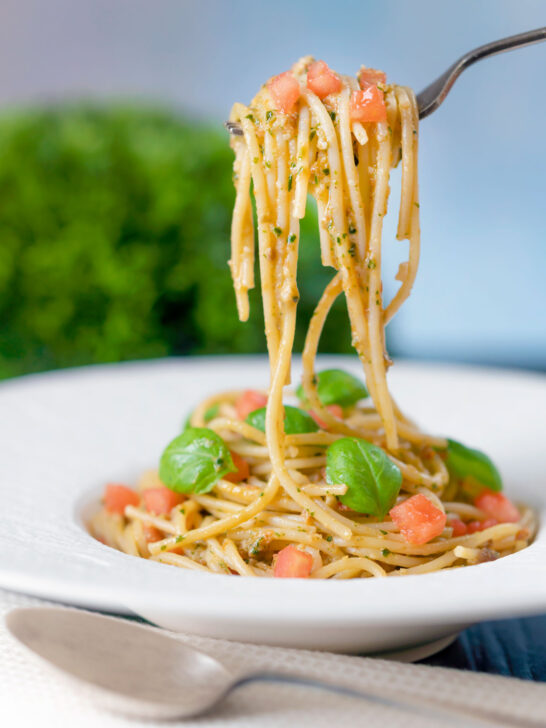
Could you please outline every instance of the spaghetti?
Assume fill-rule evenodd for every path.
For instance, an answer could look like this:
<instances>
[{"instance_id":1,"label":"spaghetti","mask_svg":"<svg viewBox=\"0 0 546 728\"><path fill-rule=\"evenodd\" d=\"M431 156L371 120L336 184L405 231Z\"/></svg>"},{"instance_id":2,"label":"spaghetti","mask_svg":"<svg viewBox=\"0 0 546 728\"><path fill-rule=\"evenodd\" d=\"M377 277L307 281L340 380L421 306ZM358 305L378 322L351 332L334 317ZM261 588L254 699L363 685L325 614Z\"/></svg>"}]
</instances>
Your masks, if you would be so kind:
<instances>
[{"instance_id":1,"label":"spaghetti","mask_svg":"<svg viewBox=\"0 0 546 728\"><path fill-rule=\"evenodd\" d=\"M345 578L425 573L495 559L525 547L533 537L536 522L530 508L516 508L502 493L499 475L488 457L459 443L423 433L399 409L388 391L386 375L390 362L385 349L385 328L410 294L417 272L420 248L419 209L417 176L418 111L412 90L387 83L383 73L362 67L356 79L335 74L325 63L306 57L262 87L250 105L234 104L230 119L242 126L243 136L232 138L236 195L232 224L231 268L239 317L244 322L249 316L248 291L254 287L255 249L251 186L255 200L259 266L271 379L268 392L229 392L211 396L192 412L189 429L170 444L163 455L160 470L144 474L136 491L111 483L106 489L104 506L90 524L93 535L127 553L194 570L255 576L309 576L313 578ZM298 300L297 271L300 220L304 217L309 194L317 201L321 259L335 272L317 305L305 340L299 407L287 407L282 398L289 379ZM342 292L346 300L354 346L363 365L367 390L351 376L337 370L314 371L321 332L333 303ZM388 203L390 170L400 162L402 183L396 238L409 241L408 261L399 266L399 289L387 306L383 300L381 273L382 229Z\"/></svg>"}]
</instances>

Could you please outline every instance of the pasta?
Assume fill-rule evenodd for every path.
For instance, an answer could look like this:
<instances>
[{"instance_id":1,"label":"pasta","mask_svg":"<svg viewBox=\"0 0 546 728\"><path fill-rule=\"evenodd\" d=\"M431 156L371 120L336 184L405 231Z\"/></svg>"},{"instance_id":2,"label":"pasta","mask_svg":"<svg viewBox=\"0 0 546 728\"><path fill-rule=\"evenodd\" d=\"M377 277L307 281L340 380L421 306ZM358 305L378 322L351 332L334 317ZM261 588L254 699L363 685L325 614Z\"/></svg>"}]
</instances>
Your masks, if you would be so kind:
<instances>
[{"instance_id":1,"label":"pasta","mask_svg":"<svg viewBox=\"0 0 546 728\"><path fill-rule=\"evenodd\" d=\"M89 527L102 542L134 555L193 570L249 576L292 576L340 579L426 573L493 560L524 548L534 536L535 518L529 507L517 507L500 492L500 475L486 455L449 440L422 432L396 405L387 387L387 371L391 363L385 349L385 327L411 293L419 262L420 240L417 168L418 146L418 109L411 89L387 83L384 73L363 67L356 78L337 75L323 62L306 57L262 87L249 106L235 103L230 119L242 128L242 135L232 137L236 195L232 222L230 266L239 318L244 322L249 316L248 292L255 286L255 233L251 188L254 196L260 278L271 375L268 391L234 391L212 395L192 412L188 429L166 448L158 471L144 473L136 491L110 483L103 506ZM303 375L296 406L284 403L285 388L289 384L298 298L297 271L300 220L304 217L309 194L316 200L319 221L318 242L323 265L333 268L333 276L318 302L308 330L303 353ZM340 370L314 371L321 332L333 303L341 293L345 296L354 346L363 367L366 385ZM401 195L396 239L408 241L408 258L395 277L401 283L391 302L384 302L381 275L382 229L388 206L390 169L401 164Z\"/></svg>"}]
</instances>

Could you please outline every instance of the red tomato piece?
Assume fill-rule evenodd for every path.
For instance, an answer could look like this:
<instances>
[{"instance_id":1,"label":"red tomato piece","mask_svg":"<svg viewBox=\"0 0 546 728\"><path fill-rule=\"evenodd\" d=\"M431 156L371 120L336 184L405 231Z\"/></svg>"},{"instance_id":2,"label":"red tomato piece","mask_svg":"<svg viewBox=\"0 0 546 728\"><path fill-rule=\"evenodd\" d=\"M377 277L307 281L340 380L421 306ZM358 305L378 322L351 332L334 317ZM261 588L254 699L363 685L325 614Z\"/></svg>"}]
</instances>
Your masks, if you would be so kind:
<instances>
[{"instance_id":1,"label":"red tomato piece","mask_svg":"<svg viewBox=\"0 0 546 728\"><path fill-rule=\"evenodd\" d=\"M138 506L140 502L140 497L135 491L125 485L113 483L106 484L106 486L103 498L105 509L111 513L115 513L124 514L125 508L129 505Z\"/></svg>"},{"instance_id":2,"label":"red tomato piece","mask_svg":"<svg viewBox=\"0 0 546 728\"><path fill-rule=\"evenodd\" d=\"M327 406L326 408L331 414L339 419L343 418L343 410L341 406L336 404L332 404ZM310 415L321 429L327 429L329 425L322 420L320 418L317 414L312 411L309 412Z\"/></svg>"},{"instance_id":3,"label":"red tomato piece","mask_svg":"<svg viewBox=\"0 0 546 728\"><path fill-rule=\"evenodd\" d=\"M491 518L496 519L499 523L518 522L521 517L519 510L504 494L495 492L490 490L484 490L475 500L475 504L479 509L483 511Z\"/></svg>"},{"instance_id":4,"label":"red tomato piece","mask_svg":"<svg viewBox=\"0 0 546 728\"><path fill-rule=\"evenodd\" d=\"M254 390L245 390L235 403L238 418L244 421L250 413L267 405L267 397L261 392Z\"/></svg>"},{"instance_id":5,"label":"red tomato piece","mask_svg":"<svg viewBox=\"0 0 546 728\"><path fill-rule=\"evenodd\" d=\"M387 118L386 109L383 92L379 90L376 85L369 85L364 89L354 91L351 96L350 103L350 116L352 121L367 122L385 122Z\"/></svg>"},{"instance_id":6,"label":"red tomato piece","mask_svg":"<svg viewBox=\"0 0 546 728\"><path fill-rule=\"evenodd\" d=\"M482 521L482 526L481 530L485 530L486 529L494 526L498 524L497 520L493 518L489 518Z\"/></svg>"},{"instance_id":7,"label":"red tomato piece","mask_svg":"<svg viewBox=\"0 0 546 728\"><path fill-rule=\"evenodd\" d=\"M287 71L272 78L267 84L273 99L275 107L279 110L285 113L290 113L298 100L300 95L300 87L298 82L291 71Z\"/></svg>"},{"instance_id":8,"label":"red tomato piece","mask_svg":"<svg viewBox=\"0 0 546 728\"><path fill-rule=\"evenodd\" d=\"M247 461L238 454L234 452L231 452L231 456L234 464L237 469L235 472L231 472L225 475L224 479L233 483L238 483L249 478L249 465Z\"/></svg>"},{"instance_id":9,"label":"red tomato piece","mask_svg":"<svg viewBox=\"0 0 546 728\"><path fill-rule=\"evenodd\" d=\"M477 520L472 521L467 524L467 533L470 534L487 529L498 524L498 520L490 518L492 519L486 519L481 521Z\"/></svg>"},{"instance_id":10,"label":"red tomato piece","mask_svg":"<svg viewBox=\"0 0 546 728\"><path fill-rule=\"evenodd\" d=\"M333 93L338 93L342 87L341 79L329 67L324 61L316 61L309 66L307 76L307 87L321 99Z\"/></svg>"},{"instance_id":11,"label":"red tomato piece","mask_svg":"<svg viewBox=\"0 0 546 728\"><path fill-rule=\"evenodd\" d=\"M278 553L274 568L274 576L284 578L306 578L310 575L313 563L313 559L310 553L301 550L292 544L284 548Z\"/></svg>"},{"instance_id":12,"label":"red tomato piece","mask_svg":"<svg viewBox=\"0 0 546 728\"><path fill-rule=\"evenodd\" d=\"M386 84L387 80L386 73L377 69L362 67L358 75L359 85L364 89L369 85Z\"/></svg>"},{"instance_id":13,"label":"red tomato piece","mask_svg":"<svg viewBox=\"0 0 546 728\"><path fill-rule=\"evenodd\" d=\"M143 524L143 529L144 537L147 543L156 542L164 538L164 534L160 530L155 527L148 524Z\"/></svg>"},{"instance_id":14,"label":"red tomato piece","mask_svg":"<svg viewBox=\"0 0 546 728\"><path fill-rule=\"evenodd\" d=\"M407 542L414 544L424 544L441 534L446 524L446 515L425 496L421 494L417 494L391 509L389 513L393 521L397 526Z\"/></svg>"},{"instance_id":15,"label":"red tomato piece","mask_svg":"<svg viewBox=\"0 0 546 728\"><path fill-rule=\"evenodd\" d=\"M185 500L185 496L175 492L163 486L155 488L149 488L143 491L142 495L145 507L148 512L155 515L165 515L169 514L171 510Z\"/></svg>"},{"instance_id":16,"label":"red tomato piece","mask_svg":"<svg viewBox=\"0 0 546 728\"><path fill-rule=\"evenodd\" d=\"M447 520L447 525L452 528L453 533L452 534L453 537L459 537L467 534L467 525L459 518L454 517Z\"/></svg>"}]
</instances>

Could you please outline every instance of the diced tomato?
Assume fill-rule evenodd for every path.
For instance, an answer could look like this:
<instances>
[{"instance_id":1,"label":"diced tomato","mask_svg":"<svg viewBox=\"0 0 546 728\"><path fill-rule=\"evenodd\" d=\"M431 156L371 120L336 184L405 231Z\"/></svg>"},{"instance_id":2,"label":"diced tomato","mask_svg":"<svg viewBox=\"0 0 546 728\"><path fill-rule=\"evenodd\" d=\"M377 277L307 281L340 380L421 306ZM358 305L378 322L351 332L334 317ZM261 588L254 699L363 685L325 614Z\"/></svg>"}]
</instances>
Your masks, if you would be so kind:
<instances>
[{"instance_id":1,"label":"diced tomato","mask_svg":"<svg viewBox=\"0 0 546 728\"><path fill-rule=\"evenodd\" d=\"M470 534L487 529L498 524L498 521L495 519L486 519L481 521L477 520L472 521L466 524L467 528L467 533Z\"/></svg>"},{"instance_id":2,"label":"diced tomato","mask_svg":"<svg viewBox=\"0 0 546 728\"><path fill-rule=\"evenodd\" d=\"M390 514L393 521L398 527L401 533L408 542L414 544L424 544L441 534L446 524L446 515L425 496L421 494L417 494L391 509Z\"/></svg>"},{"instance_id":3,"label":"diced tomato","mask_svg":"<svg viewBox=\"0 0 546 728\"><path fill-rule=\"evenodd\" d=\"M181 503L185 500L185 496L175 492L163 486L155 488L150 488L143 491L142 496L146 510L150 513L156 515L168 515L173 508Z\"/></svg>"},{"instance_id":4,"label":"diced tomato","mask_svg":"<svg viewBox=\"0 0 546 728\"><path fill-rule=\"evenodd\" d=\"M452 536L455 537L466 535L467 531L467 525L460 519L456 517L452 517L447 519L447 525L452 528Z\"/></svg>"},{"instance_id":5,"label":"diced tomato","mask_svg":"<svg viewBox=\"0 0 546 728\"><path fill-rule=\"evenodd\" d=\"M476 506L490 517L495 519L499 522L503 523L508 522L518 522L521 517L520 513L516 506L503 494L485 489L474 501Z\"/></svg>"},{"instance_id":6,"label":"diced tomato","mask_svg":"<svg viewBox=\"0 0 546 728\"><path fill-rule=\"evenodd\" d=\"M299 549L293 545L289 545L284 548L278 553L274 568L274 576L284 578L306 578L310 575L313 563L313 557L308 553Z\"/></svg>"},{"instance_id":7,"label":"diced tomato","mask_svg":"<svg viewBox=\"0 0 546 728\"><path fill-rule=\"evenodd\" d=\"M354 91L351 96L350 103L350 116L352 121L367 122L385 122L387 118L386 109L383 92L379 90L376 85L369 85L364 89Z\"/></svg>"},{"instance_id":8,"label":"diced tomato","mask_svg":"<svg viewBox=\"0 0 546 728\"><path fill-rule=\"evenodd\" d=\"M244 421L250 413L267 405L267 397L259 391L253 390L245 390L235 403L238 418Z\"/></svg>"},{"instance_id":9,"label":"diced tomato","mask_svg":"<svg viewBox=\"0 0 546 728\"><path fill-rule=\"evenodd\" d=\"M371 68L362 67L358 75L359 85L364 89L369 85L386 84L387 80L386 73L380 70L375 69Z\"/></svg>"},{"instance_id":10,"label":"diced tomato","mask_svg":"<svg viewBox=\"0 0 546 728\"><path fill-rule=\"evenodd\" d=\"M132 489L124 485L114 483L110 483L106 485L103 499L106 510L112 513L118 513L123 514L127 505L139 506L140 496Z\"/></svg>"},{"instance_id":11,"label":"diced tomato","mask_svg":"<svg viewBox=\"0 0 546 728\"><path fill-rule=\"evenodd\" d=\"M160 530L153 526L148 524L143 524L143 529L144 537L147 543L156 542L164 538L164 534Z\"/></svg>"},{"instance_id":12,"label":"diced tomato","mask_svg":"<svg viewBox=\"0 0 546 728\"><path fill-rule=\"evenodd\" d=\"M485 530L498 524L498 521L494 518L490 518L483 521L482 522L482 526L480 530Z\"/></svg>"},{"instance_id":13,"label":"diced tomato","mask_svg":"<svg viewBox=\"0 0 546 728\"><path fill-rule=\"evenodd\" d=\"M272 78L267 84L276 108L285 113L290 113L300 96L300 87L298 82L291 71L287 71Z\"/></svg>"},{"instance_id":14,"label":"diced tomato","mask_svg":"<svg viewBox=\"0 0 546 728\"><path fill-rule=\"evenodd\" d=\"M109 513L125 513L126 506L137 506L140 502L140 495L132 489L118 483L108 483L105 489L103 498L104 506Z\"/></svg>"},{"instance_id":15,"label":"diced tomato","mask_svg":"<svg viewBox=\"0 0 546 728\"><path fill-rule=\"evenodd\" d=\"M323 99L330 94L339 92L342 87L341 79L329 67L324 61L316 61L309 66L307 76L307 87L321 99Z\"/></svg>"},{"instance_id":16,"label":"diced tomato","mask_svg":"<svg viewBox=\"0 0 546 728\"><path fill-rule=\"evenodd\" d=\"M234 483L238 483L249 478L249 465L247 461L238 454L231 451L231 455L234 465L238 469L234 472L231 472L224 476L224 479Z\"/></svg>"},{"instance_id":17,"label":"diced tomato","mask_svg":"<svg viewBox=\"0 0 546 728\"><path fill-rule=\"evenodd\" d=\"M341 419L343 415L343 410L341 406L336 404L327 405L326 409L334 416ZM317 414L312 411L308 412L314 420L318 425L321 429L327 429L328 425L322 420L320 418Z\"/></svg>"}]
</instances>

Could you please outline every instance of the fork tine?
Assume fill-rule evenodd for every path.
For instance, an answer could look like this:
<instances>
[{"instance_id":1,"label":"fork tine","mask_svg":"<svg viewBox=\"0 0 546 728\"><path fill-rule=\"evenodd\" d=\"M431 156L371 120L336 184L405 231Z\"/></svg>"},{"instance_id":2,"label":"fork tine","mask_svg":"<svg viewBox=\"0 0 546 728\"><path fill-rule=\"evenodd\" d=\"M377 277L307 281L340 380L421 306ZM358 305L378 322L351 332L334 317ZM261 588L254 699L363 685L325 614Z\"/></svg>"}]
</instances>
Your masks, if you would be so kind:
<instances>
[{"instance_id":1,"label":"fork tine","mask_svg":"<svg viewBox=\"0 0 546 728\"><path fill-rule=\"evenodd\" d=\"M223 123L225 127L229 132L231 134L237 136L243 136L243 131L240 125L237 122L227 121Z\"/></svg>"}]
</instances>

